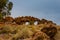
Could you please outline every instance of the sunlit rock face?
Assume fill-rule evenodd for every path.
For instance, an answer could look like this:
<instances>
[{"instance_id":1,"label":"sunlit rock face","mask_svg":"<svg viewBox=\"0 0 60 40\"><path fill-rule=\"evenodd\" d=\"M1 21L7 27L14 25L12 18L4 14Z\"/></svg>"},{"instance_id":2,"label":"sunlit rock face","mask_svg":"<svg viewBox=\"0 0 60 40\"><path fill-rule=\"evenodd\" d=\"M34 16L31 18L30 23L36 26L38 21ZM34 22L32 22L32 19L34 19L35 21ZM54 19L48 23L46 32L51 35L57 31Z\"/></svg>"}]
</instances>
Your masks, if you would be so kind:
<instances>
[{"instance_id":1,"label":"sunlit rock face","mask_svg":"<svg viewBox=\"0 0 60 40\"><path fill-rule=\"evenodd\" d=\"M57 26L57 34L54 36L55 40L60 40L60 26Z\"/></svg>"}]
</instances>

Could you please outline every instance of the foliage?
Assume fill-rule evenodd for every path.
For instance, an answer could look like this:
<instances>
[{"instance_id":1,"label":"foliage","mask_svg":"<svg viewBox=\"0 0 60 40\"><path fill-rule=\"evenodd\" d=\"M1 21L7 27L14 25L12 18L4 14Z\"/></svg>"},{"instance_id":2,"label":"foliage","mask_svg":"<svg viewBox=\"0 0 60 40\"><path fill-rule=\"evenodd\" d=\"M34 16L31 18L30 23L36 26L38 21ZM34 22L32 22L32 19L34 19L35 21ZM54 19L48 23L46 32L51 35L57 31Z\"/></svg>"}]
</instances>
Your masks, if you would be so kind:
<instances>
[{"instance_id":1,"label":"foliage","mask_svg":"<svg viewBox=\"0 0 60 40\"><path fill-rule=\"evenodd\" d=\"M0 14L2 14L2 16L10 15L11 13L10 12L13 6L13 3L8 0L0 0Z\"/></svg>"},{"instance_id":2,"label":"foliage","mask_svg":"<svg viewBox=\"0 0 60 40\"><path fill-rule=\"evenodd\" d=\"M8 1L9 0L0 0L0 9L4 8L6 5Z\"/></svg>"}]
</instances>

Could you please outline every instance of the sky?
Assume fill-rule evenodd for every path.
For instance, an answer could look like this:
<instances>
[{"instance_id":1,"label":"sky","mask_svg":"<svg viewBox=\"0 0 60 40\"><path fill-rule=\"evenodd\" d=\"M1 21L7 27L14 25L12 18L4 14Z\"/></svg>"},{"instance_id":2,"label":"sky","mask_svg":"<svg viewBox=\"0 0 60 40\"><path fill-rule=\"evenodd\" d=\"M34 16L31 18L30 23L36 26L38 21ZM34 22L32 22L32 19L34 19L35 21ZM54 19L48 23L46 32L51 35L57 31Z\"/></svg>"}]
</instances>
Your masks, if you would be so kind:
<instances>
[{"instance_id":1,"label":"sky","mask_svg":"<svg viewBox=\"0 0 60 40\"><path fill-rule=\"evenodd\" d=\"M11 11L11 16L15 17L22 16L32 16L42 19L43 18L48 20L52 20L54 22L58 24L60 24L60 0L9 0L13 2L13 7Z\"/></svg>"}]
</instances>

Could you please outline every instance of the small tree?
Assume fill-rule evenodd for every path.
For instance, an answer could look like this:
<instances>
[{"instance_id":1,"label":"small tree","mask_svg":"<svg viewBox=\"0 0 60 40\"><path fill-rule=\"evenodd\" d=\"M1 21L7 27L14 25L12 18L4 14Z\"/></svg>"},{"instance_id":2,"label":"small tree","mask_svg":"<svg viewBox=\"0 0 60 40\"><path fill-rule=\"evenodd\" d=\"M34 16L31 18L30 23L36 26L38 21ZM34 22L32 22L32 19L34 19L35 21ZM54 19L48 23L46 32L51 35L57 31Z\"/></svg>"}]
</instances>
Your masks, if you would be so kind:
<instances>
[{"instance_id":1,"label":"small tree","mask_svg":"<svg viewBox=\"0 0 60 40\"><path fill-rule=\"evenodd\" d=\"M4 17L2 16L11 15L11 12L10 12L13 6L13 3L8 0L0 0L0 20Z\"/></svg>"}]
</instances>

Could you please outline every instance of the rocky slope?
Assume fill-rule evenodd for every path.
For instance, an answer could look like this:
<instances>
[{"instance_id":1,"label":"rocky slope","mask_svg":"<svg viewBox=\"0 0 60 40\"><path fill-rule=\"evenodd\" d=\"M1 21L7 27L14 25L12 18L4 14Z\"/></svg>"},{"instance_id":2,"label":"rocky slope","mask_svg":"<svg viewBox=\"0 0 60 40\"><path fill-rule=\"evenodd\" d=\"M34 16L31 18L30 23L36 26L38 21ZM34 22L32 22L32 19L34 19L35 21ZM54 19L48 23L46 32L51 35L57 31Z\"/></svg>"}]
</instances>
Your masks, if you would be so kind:
<instances>
[{"instance_id":1,"label":"rocky slope","mask_svg":"<svg viewBox=\"0 0 60 40\"><path fill-rule=\"evenodd\" d=\"M18 18L7 17L3 18L3 19L0 23L0 40L60 40L60 25L58 25L55 23L49 20L43 19L39 19L34 17L28 16L24 16L26 17L16 17ZM27 23L28 23L28 24L27 25Z\"/></svg>"}]
</instances>

